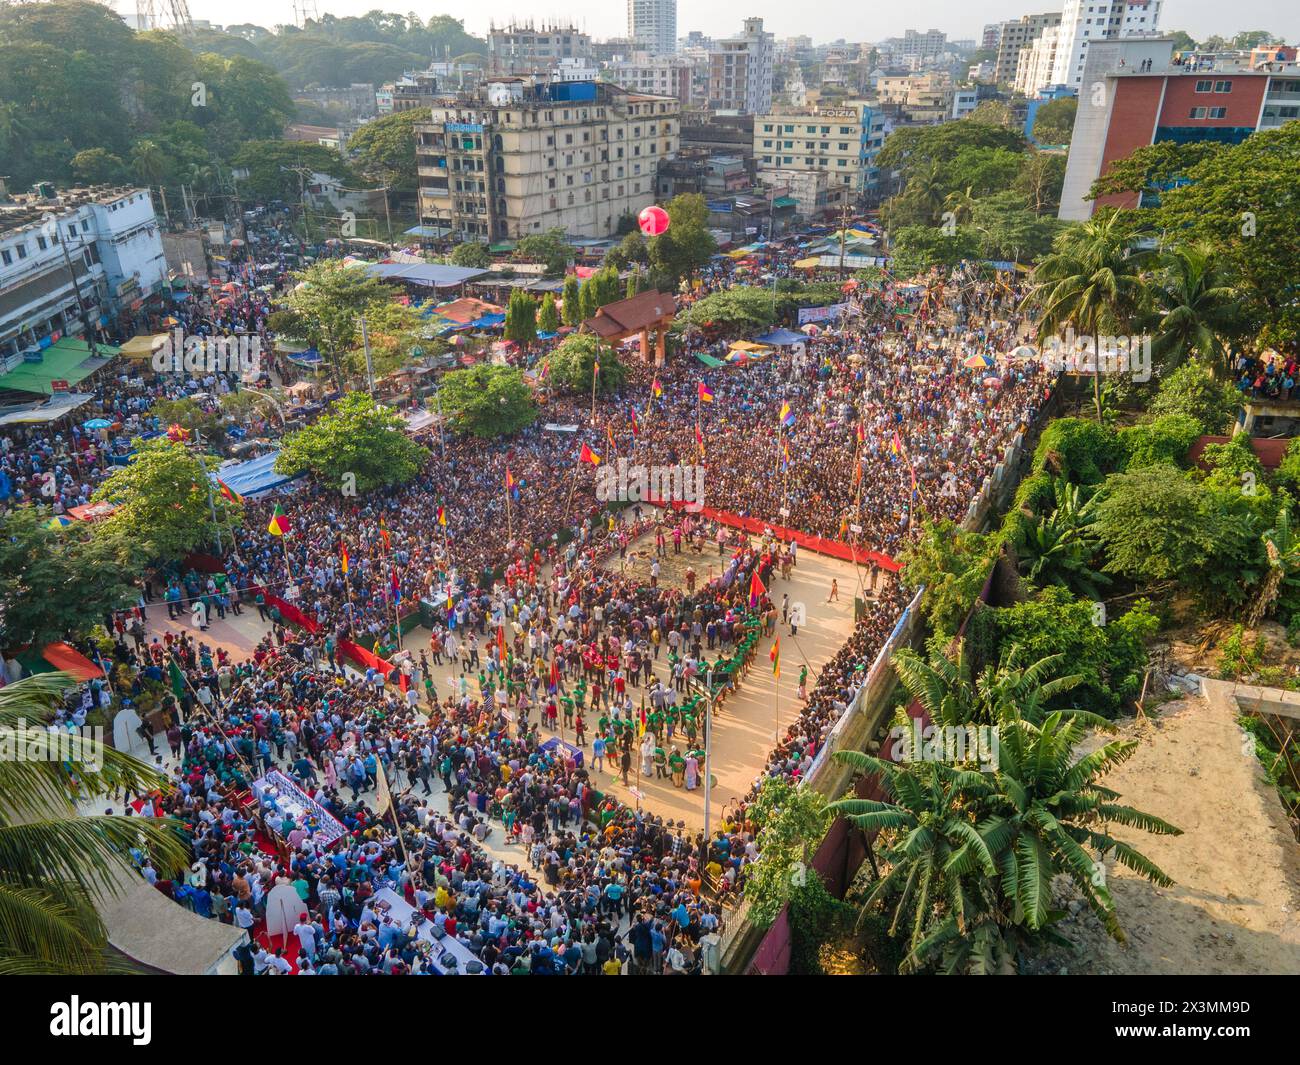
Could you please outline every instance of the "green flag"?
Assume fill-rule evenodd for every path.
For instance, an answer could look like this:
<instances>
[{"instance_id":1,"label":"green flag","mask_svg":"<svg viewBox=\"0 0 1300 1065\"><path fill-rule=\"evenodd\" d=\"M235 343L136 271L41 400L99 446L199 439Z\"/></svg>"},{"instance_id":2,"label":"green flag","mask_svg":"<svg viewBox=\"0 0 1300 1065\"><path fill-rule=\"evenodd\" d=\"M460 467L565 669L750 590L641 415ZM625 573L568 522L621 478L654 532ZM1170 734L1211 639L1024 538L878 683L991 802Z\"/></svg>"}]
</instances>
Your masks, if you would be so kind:
<instances>
[{"instance_id":1,"label":"green flag","mask_svg":"<svg viewBox=\"0 0 1300 1065\"><path fill-rule=\"evenodd\" d=\"M185 690L185 683L184 678L174 659L169 665L169 675L173 692L178 699L184 698Z\"/></svg>"}]
</instances>

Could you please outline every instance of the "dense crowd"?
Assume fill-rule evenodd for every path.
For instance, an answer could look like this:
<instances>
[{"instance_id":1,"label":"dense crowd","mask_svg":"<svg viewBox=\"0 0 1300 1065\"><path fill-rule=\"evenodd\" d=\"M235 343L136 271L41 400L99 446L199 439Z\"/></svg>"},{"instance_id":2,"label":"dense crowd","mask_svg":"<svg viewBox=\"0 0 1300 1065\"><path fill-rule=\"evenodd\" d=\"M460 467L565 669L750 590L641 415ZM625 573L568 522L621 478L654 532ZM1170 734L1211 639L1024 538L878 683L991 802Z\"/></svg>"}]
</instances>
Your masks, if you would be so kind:
<instances>
[{"instance_id":1,"label":"dense crowd","mask_svg":"<svg viewBox=\"0 0 1300 1065\"><path fill-rule=\"evenodd\" d=\"M774 589L796 563L796 544L748 537L706 516L634 506L617 522L596 503L593 466L576 463L577 439L536 426L499 445L453 436L432 442L426 467L407 486L356 498L310 482L281 500L253 502L217 577L187 573L160 592L170 616L200 597L221 612L255 606L271 629L244 663L190 635L148 638L142 625L109 619L128 698L165 686L166 737L177 787L133 800L140 812L180 817L196 858L186 877L168 881L143 862L144 875L186 906L250 931L242 962L255 973L699 973L757 848L747 809L764 777L808 775L900 616L906 595L891 577L881 583L848 640L810 683L800 677L800 709L745 795L708 837L623 804L602 789L611 777L652 776L691 790L701 785L704 701L726 702L781 619ZM1047 383L1034 368L995 361L1027 327L1014 289L957 274L950 293L927 294L924 309L895 282L853 294L844 329L815 332L797 351L707 372L684 360L659 368L630 364L628 385L585 432L591 448L649 465L704 464L706 506L836 538L893 553L905 543L916 509L958 518L1015 433L1033 419ZM219 376L187 380L122 378L105 384L95 399L118 429L74 433L72 440L4 437L3 467L26 495L52 465L61 507L86 501L112 455L124 456L133 437L164 431L149 409L159 399L200 394L210 403L235 384ZM296 255L275 226L255 235L219 299L179 309L186 330L259 333L270 351L265 319ZM682 587L630 577L621 562L641 535L714 561L718 576ZM277 945L265 934L266 898L281 884L291 884L306 913ZM254 783L278 767L312 800L312 814L294 816ZM397 614L421 602L432 619L427 640L395 655ZM396 670L345 674L343 640L391 660ZM588 423L585 397L552 396L546 415L557 422ZM287 512L291 534L273 537L266 525L275 502ZM731 283L728 269L711 267L701 293ZM306 625L288 625L282 604L302 610ZM720 349L693 337L687 351ZM507 505L507 470L517 488Z\"/></svg>"}]
</instances>

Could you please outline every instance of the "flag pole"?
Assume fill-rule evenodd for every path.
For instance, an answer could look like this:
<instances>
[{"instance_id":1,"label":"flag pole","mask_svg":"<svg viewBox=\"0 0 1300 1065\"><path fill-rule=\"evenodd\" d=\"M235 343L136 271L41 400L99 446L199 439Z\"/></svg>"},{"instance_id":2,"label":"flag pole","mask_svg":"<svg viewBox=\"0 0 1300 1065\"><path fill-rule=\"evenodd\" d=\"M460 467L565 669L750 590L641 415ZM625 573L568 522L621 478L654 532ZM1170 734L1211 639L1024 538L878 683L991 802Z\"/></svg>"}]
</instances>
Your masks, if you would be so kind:
<instances>
[{"instance_id":1,"label":"flag pole","mask_svg":"<svg viewBox=\"0 0 1300 1065\"><path fill-rule=\"evenodd\" d=\"M597 336L596 343L596 349L593 366L591 405L591 413L590 420L593 428L595 424L596 410L596 398L597 384L599 372L599 340Z\"/></svg>"},{"instance_id":2,"label":"flag pole","mask_svg":"<svg viewBox=\"0 0 1300 1065\"><path fill-rule=\"evenodd\" d=\"M343 570L343 574L347 596L349 611L348 609L349 631L351 636L355 641L355 617L352 597L350 588L349 567L345 566ZM344 552L346 555L346 545L345 541L341 536L340 540Z\"/></svg>"},{"instance_id":3,"label":"flag pole","mask_svg":"<svg viewBox=\"0 0 1300 1065\"><path fill-rule=\"evenodd\" d=\"M390 554L390 571L394 587L393 604L395 623L397 648L399 652L403 649L400 621L400 587L395 562Z\"/></svg>"},{"instance_id":4,"label":"flag pole","mask_svg":"<svg viewBox=\"0 0 1300 1065\"><path fill-rule=\"evenodd\" d=\"M505 487L506 502L508 531L508 540L513 546L513 531L512 512L511 489L508 475Z\"/></svg>"}]
</instances>

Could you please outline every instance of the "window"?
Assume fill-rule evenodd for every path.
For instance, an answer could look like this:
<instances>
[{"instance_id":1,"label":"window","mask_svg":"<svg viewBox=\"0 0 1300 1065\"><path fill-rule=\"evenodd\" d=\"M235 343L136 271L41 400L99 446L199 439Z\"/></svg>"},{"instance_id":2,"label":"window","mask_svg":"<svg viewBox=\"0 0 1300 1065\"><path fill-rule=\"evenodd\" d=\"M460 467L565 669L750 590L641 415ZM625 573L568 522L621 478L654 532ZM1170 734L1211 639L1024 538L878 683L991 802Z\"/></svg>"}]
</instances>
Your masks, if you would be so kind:
<instances>
[{"instance_id":1,"label":"window","mask_svg":"<svg viewBox=\"0 0 1300 1065\"><path fill-rule=\"evenodd\" d=\"M1232 90L1232 80L1225 80L1223 81L1216 81L1214 85L1214 93L1230 93Z\"/></svg>"},{"instance_id":2,"label":"window","mask_svg":"<svg viewBox=\"0 0 1300 1065\"><path fill-rule=\"evenodd\" d=\"M1207 117L1211 119L1222 119L1226 117L1226 107L1208 108Z\"/></svg>"},{"instance_id":3,"label":"window","mask_svg":"<svg viewBox=\"0 0 1300 1065\"><path fill-rule=\"evenodd\" d=\"M1203 119L1206 114L1206 107L1193 107L1189 114L1189 119Z\"/></svg>"},{"instance_id":4,"label":"window","mask_svg":"<svg viewBox=\"0 0 1300 1065\"><path fill-rule=\"evenodd\" d=\"M19 259L25 259L27 256L27 250L24 243L19 243L15 246L15 250Z\"/></svg>"},{"instance_id":5,"label":"window","mask_svg":"<svg viewBox=\"0 0 1300 1065\"><path fill-rule=\"evenodd\" d=\"M0 261L2 261L4 265L10 265L12 262L12 255L8 249L0 250Z\"/></svg>"}]
</instances>

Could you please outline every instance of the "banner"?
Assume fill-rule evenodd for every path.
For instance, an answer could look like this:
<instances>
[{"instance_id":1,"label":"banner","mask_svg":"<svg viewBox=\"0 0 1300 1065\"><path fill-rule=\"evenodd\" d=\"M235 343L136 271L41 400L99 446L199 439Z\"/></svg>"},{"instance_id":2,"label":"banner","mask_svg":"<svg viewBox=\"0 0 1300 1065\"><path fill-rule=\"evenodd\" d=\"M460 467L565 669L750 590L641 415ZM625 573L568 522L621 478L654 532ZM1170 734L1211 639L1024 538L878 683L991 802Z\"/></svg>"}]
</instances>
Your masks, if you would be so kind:
<instances>
[{"instance_id":1,"label":"banner","mask_svg":"<svg viewBox=\"0 0 1300 1065\"><path fill-rule=\"evenodd\" d=\"M812 322L820 322L836 318L847 313L851 313L851 306L848 302L819 307L798 308L798 325L802 325Z\"/></svg>"}]
</instances>

